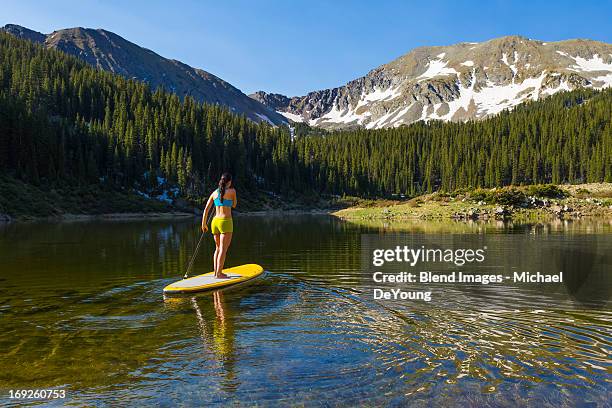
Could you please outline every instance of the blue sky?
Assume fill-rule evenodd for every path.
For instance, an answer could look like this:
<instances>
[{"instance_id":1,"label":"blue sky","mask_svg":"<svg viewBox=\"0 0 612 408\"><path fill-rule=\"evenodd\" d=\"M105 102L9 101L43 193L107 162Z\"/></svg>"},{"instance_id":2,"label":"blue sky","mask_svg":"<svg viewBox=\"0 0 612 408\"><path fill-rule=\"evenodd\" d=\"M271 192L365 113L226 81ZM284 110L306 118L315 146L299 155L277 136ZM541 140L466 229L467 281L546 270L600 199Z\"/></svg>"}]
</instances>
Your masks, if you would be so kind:
<instances>
[{"instance_id":1,"label":"blue sky","mask_svg":"<svg viewBox=\"0 0 612 408\"><path fill-rule=\"evenodd\" d=\"M57 29L78 26L110 30L165 57L176 59L211 72L248 93L259 90L299 96L309 91L342 85L378 66L406 53L414 47L426 45L446 45L464 41L477 42L505 35L516 34L547 41L553 41L571 38L588 38L612 43L612 1L503 1L499 0L481 1L384 1L315 1L224 0L220 1L71 1L56 0L52 2L2 0L0 24L15 23L46 33Z\"/></svg>"}]
</instances>

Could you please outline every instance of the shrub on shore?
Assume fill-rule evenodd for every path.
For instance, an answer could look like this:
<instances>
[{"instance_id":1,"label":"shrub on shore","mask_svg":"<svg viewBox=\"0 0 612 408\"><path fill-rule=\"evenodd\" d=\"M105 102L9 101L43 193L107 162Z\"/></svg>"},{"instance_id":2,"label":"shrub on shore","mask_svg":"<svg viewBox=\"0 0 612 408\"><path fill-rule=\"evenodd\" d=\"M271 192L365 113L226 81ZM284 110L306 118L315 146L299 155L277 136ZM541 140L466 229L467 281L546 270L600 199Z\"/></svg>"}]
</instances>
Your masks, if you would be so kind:
<instances>
[{"instance_id":1,"label":"shrub on shore","mask_svg":"<svg viewBox=\"0 0 612 408\"><path fill-rule=\"evenodd\" d=\"M469 194L469 198L474 201L482 201L488 204L496 204L514 206L522 204L527 198L526 194L522 191L514 187L506 187L502 188L489 190L483 189L478 189Z\"/></svg>"},{"instance_id":2,"label":"shrub on shore","mask_svg":"<svg viewBox=\"0 0 612 408\"><path fill-rule=\"evenodd\" d=\"M533 196L544 198L564 198L569 195L566 191L553 184L544 184L542 185L536 185L528 186L526 190L528 195Z\"/></svg>"}]
</instances>

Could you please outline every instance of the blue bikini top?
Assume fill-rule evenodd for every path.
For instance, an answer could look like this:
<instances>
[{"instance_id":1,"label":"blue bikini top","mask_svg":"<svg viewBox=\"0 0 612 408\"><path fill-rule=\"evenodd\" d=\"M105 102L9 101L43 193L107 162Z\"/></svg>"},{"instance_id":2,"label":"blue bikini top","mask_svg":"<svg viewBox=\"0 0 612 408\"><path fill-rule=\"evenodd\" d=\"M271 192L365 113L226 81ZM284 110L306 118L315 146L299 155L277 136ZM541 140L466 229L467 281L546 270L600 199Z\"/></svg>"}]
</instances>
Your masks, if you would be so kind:
<instances>
[{"instance_id":1,"label":"blue bikini top","mask_svg":"<svg viewBox=\"0 0 612 408\"><path fill-rule=\"evenodd\" d=\"M218 193L217 198L214 199L214 205L218 207L219 206L223 206L232 207L233 203L233 200L231 199L224 198L222 202L221 202L220 198L221 194L219 188L217 191Z\"/></svg>"}]
</instances>

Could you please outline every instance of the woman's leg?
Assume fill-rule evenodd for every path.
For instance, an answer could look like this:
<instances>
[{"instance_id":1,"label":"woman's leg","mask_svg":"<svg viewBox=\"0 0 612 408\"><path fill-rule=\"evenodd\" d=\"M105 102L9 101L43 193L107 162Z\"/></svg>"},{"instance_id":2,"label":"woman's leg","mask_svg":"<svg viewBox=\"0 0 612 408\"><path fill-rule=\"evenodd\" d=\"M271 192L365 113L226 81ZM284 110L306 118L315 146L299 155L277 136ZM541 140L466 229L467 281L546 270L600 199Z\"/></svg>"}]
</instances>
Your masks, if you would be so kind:
<instances>
[{"instance_id":1,"label":"woman's leg","mask_svg":"<svg viewBox=\"0 0 612 408\"><path fill-rule=\"evenodd\" d=\"M214 252L213 261L213 269L215 273L215 277L217 274L217 262L219 250L221 240L219 234L214 234L216 235L213 235L216 247Z\"/></svg>"},{"instance_id":2,"label":"woman's leg","mask_svg":"<svg viewBox=\"0 0 612 408\"><path fill-rule=\"evenodd\" d=\"M227 275L223 274L222 272L224 265L225 260L228 249L231 243L232 235L234 233L224 233L220 235L220 241L219 250L215 272L215 276L219 278L227 278Z\"/></svg>"}]
</instances>

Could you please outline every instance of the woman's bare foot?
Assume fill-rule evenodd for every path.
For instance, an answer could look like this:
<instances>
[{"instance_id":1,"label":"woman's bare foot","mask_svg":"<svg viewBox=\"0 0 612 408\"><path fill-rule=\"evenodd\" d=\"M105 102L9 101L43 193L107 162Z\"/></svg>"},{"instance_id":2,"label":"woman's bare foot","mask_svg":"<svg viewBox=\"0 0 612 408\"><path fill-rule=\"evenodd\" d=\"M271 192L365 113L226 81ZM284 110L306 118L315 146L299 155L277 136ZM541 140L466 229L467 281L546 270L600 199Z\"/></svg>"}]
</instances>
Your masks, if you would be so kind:
<instances>
[{"instance_id":1,"label":"woman's bare foot","mask_svg":"<svg viewBox=\"0 0 612 408\"><path fill-rule=\"evenodd\" d=\"M226 279L230 278L229 276L223 273L218 273L220 274L215 275L215 278L220 279Z\"/></svg>"}]
</instances>

